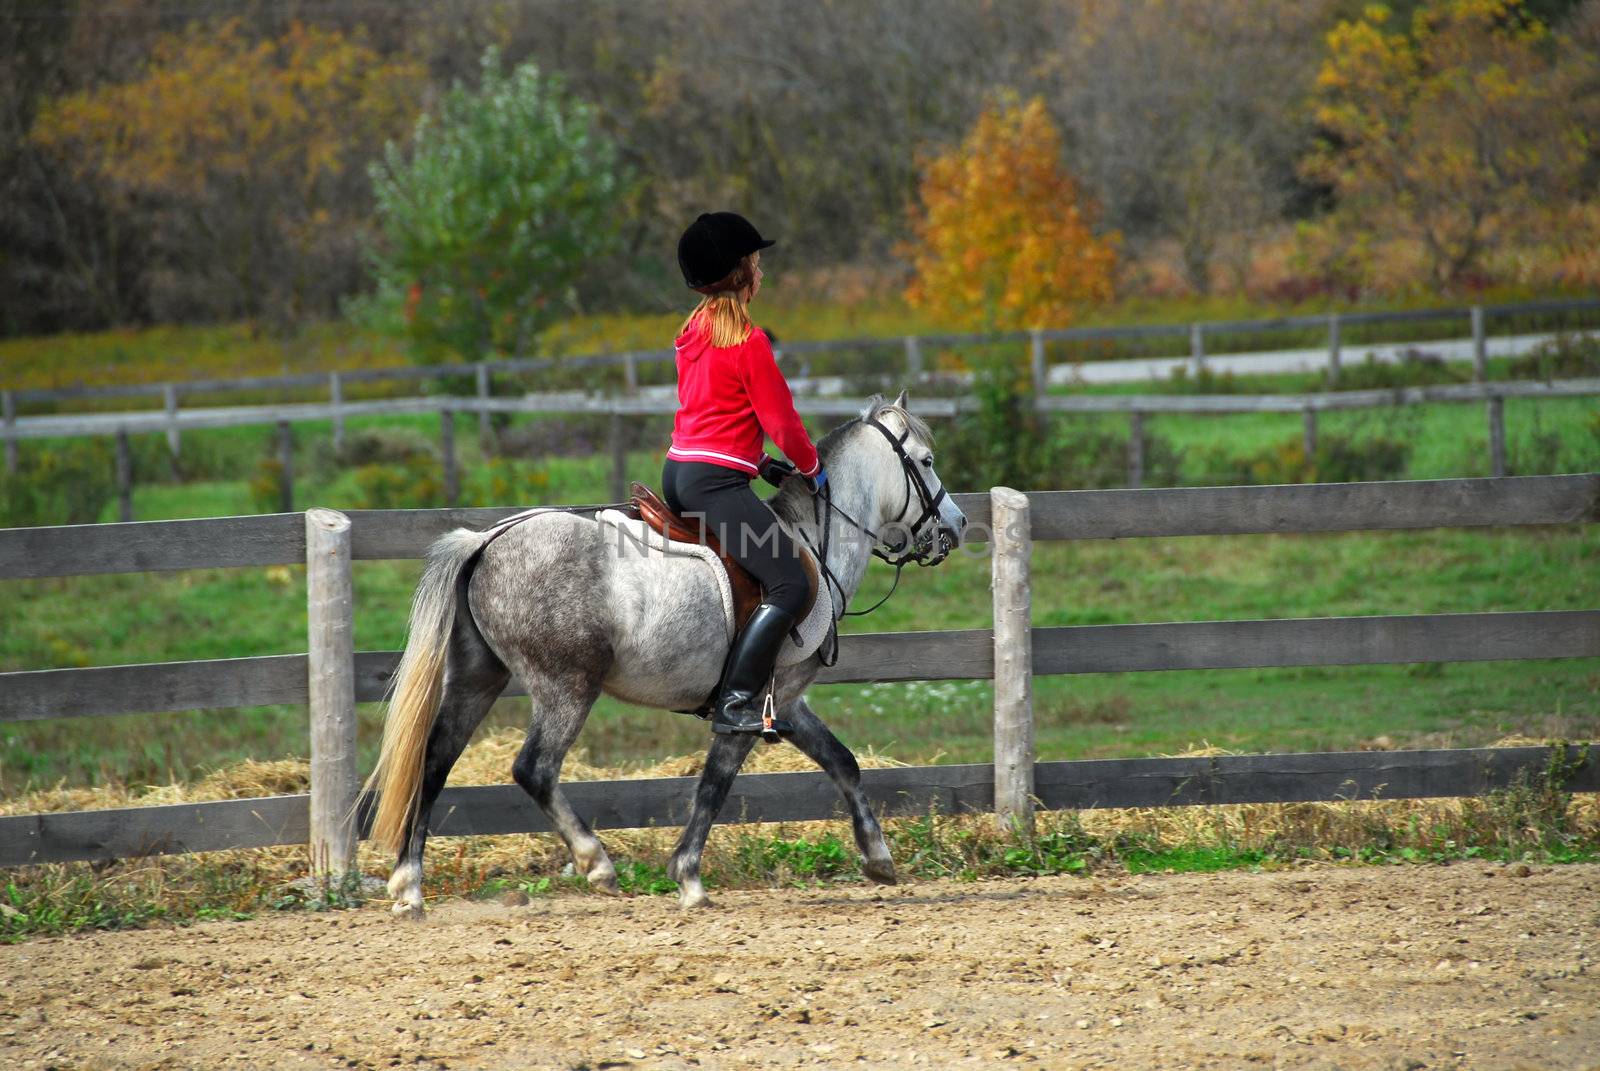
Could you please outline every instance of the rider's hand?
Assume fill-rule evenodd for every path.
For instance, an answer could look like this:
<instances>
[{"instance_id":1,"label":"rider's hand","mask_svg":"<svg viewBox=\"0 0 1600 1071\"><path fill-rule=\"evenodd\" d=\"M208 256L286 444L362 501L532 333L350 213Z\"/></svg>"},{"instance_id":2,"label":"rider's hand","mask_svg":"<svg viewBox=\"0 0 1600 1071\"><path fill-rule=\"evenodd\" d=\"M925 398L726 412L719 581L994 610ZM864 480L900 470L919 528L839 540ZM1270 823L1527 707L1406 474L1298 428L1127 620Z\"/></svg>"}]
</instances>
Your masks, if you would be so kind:
<instances>
[{"instance_id":1,"label":"rider's hand","mask_svg":"<svg viewBox=\"0 0 1600 1071\"><path fill-rule=\"evenodd\" d=\"M811 493L817 495L824 492L828 483L827 471L823 468L819 468L818 472L813 476L804 478Z\"/></svg>"},{"instance_id":2,"label":"rider's hand","mask_svg":"<svg viewBox=\"0 0 1600 1071\"><path fill-rule=\"evenodd\" d=\"M762 479L775 487L780 487L785 479L797 472L796 466L785 460L766 455L758 465L758 472Z\"/></svg>"}]
</instances>

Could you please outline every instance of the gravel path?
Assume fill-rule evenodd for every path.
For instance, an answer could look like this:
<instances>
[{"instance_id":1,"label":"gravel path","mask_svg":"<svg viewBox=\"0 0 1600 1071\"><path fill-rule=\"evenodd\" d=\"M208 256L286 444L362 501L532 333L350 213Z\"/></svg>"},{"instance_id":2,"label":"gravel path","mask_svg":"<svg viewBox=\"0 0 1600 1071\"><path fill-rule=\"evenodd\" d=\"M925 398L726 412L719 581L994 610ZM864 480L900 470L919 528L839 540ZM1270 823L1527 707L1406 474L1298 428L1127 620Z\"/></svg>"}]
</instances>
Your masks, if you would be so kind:
<instances>
[{"instance_id":1,"label":"gravel path","mask_svg":"<svg viewBox=\"0 0 1600 1071\"><path fill-rule=\"evenodd\" d=\"M1600 1068L1600 866L1533 867L1462 864L1445 867L1313 867L1285 872L1120 876L722 893L713 910L684 914L671 897L560 896L523 906L455 901L438 905L425 923L394 921L383 908L41 940L0 948L0 1067L143 1068L264 1067L655 1068L830 1065L1409 1068Z\"/></svg>"}]
</instances>

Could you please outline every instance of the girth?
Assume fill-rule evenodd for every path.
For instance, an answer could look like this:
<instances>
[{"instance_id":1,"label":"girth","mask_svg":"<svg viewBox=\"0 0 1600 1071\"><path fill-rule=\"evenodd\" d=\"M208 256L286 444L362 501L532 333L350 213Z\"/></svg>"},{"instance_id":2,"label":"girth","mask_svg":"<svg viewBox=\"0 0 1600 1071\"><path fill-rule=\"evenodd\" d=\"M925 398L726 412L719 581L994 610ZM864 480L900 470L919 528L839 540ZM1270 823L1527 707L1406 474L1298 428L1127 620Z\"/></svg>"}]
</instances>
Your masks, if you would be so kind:
<instances>
[{"instance_id":1,"label":"girth","mask_svg":"<svg viewBox=\"0 0 1600 1071\"><path fill-rule=\"evenodd\" d=\"M706 546L716 553L726 569L733 593L735 626L741 630L763 598L759 580L722 548L715 536L706 530L701 519L684 517L675 513L645 484L635 481L631 485L632 500L625 512L642 520L650 527L669 539ZM803 621L814 606L819 590L819 571L813 557L802 548L800 558L807 577L808 595L804 608L796 620Z\"/></svg>"}]
</instances>

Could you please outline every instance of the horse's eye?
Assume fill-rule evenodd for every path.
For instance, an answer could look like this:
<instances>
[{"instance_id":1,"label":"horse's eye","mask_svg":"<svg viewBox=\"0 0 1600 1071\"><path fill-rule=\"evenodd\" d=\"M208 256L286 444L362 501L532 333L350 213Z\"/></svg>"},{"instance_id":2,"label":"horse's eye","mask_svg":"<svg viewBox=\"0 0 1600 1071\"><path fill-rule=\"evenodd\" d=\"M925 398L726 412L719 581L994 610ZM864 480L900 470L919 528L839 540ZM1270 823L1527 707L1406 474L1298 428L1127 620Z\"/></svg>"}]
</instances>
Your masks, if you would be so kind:
<instances>
[{"instance_id":1,"label":"horse's eye","mask_svg":"<svg viewBox=\"0 0 1600 1071\"><path fill-rule=\"evenodd\" d=\"M933 455L928 455L922 462L925 467L932 468L934 464L934 460Z\"/></svg>"}]
</instances>

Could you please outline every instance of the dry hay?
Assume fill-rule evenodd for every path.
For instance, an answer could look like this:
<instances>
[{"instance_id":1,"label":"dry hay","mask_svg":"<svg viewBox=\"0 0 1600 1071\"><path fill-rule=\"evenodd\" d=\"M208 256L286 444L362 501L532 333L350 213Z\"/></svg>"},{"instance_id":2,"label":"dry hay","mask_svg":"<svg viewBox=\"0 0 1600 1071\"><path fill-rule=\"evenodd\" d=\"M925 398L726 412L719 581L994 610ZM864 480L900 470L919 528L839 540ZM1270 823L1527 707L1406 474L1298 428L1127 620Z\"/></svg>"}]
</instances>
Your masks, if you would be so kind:
<instances>
[{"instance_id":1,"label":"dry hay","mask_svg":"<svg viewBox=\"0 0 1600 1071\"><path fill-rule=\"evenodd\" d=\"M1379 800L1095 810L1041 815L1039 832L1084 834L1104 844L1136 842L1151 846L1226 847L1233 850L1314 849L1322 854L1337 849L1442 845L1455 835L1467 842L1491 832L1500 838L1537 837L1526 815L1491 799L1439 799L1435 800ZM246 761L216 771L193 783L146 787L54 788L0 802L0 813L32 813L245 798L307 791L308 763L287 758L274 762ZM436 838L428 846L427 869L451 888L470 888L490 877L558 873L568 862L565 848L553 834ZM119 868L126 876L179 875L190 865L248 866L267 880L286 883L306 872L304 845L128 862ZM848 822L784 822L767 826L718 825L707 845L706 867L713 874L750 836L816 839L830 835L850 843ZM523 737L520 731L509 729L486 736L470 746L451 774L452 785L504 784ZM562 776L571 781L694 776L703 768L703 755L677 756L650 764L610 768L591 765L580 748L568 757ZM601 831L612 855L658 865L666 860L680 831L672 827ZM934 816L933 836L942 843L960 843L969 854L1006 836L988 815ZM792 747L757 747L746 764L746 772L789 772L815 769L808 759ZM1568 800L1565 827L1590 839L1600 834L1600 795L1576 794ZM365 873L386 875L393 859L363 845L359 864ZM863 768L905 766L890 758L869 752L858 757ZM1510 736L1494 746L1541 746L1555 742ZM1222 748L1202 747L1184 755L1229 755Z\"/></svg>"}]
</instances>

